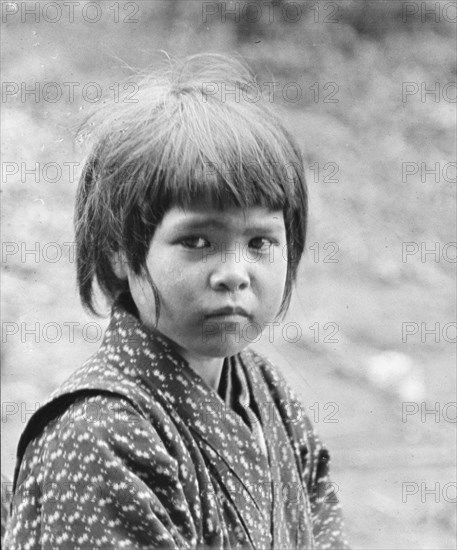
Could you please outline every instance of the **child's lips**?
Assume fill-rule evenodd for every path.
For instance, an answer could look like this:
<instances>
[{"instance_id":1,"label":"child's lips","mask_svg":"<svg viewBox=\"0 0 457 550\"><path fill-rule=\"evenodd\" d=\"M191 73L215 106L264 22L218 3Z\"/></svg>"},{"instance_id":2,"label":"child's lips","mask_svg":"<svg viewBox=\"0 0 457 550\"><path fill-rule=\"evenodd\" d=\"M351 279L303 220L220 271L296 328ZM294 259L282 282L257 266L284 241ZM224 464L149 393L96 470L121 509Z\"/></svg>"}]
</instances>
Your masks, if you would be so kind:
<instances>
[{"instance_id":1,"label":"child's lips","mask_svg":"<svg viewBox=\"0 0 457 550\"><path fill-rule=\"evenodd\" d=\"M250 314L243 308L239 306L228 306L221 308L205 313L204 316L207 319L212 319L221 321L234 321L241 320L244 318L250 318Z\"/></svg>"}]
</instances>

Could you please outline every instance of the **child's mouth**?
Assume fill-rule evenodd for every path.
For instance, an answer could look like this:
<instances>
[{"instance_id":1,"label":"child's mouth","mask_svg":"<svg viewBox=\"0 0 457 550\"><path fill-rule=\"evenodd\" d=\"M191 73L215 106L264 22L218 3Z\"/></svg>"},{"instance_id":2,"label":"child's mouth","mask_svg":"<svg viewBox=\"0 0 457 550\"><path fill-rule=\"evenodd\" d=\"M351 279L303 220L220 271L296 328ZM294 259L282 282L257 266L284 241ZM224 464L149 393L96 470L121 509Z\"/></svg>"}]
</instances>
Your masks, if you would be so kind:
<instances>
[{"instance_id":1,"label":"child's mouth","mask_svg":"<svg viewBox=\"0 0 457 550\"><path fill-rule=\"evenodd\" d=\"M213 319L219 321L225 321L230 322L243 321L251 316L247 312L244 308L237 306L227 306L212 311L205 314L205 318L209 319Z\"/></svg>"}]
</instances>

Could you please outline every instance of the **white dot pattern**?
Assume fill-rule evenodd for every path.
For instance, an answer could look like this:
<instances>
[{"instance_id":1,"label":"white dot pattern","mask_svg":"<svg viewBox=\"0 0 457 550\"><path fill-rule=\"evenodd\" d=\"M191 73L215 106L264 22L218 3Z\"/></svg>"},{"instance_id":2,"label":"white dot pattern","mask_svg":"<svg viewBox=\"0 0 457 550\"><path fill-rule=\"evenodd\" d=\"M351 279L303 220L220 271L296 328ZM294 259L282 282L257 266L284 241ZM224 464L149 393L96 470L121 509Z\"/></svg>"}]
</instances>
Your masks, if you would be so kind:
<instances>
[{"instance_id":1,"label":"white dot pattern","mask_svg":"<svg viewBox=\"0 0 457 550\"><path fill-rule=\"evenodd\" d=\"M20 440L13 498L4 546L13 550L152 549L347 549L339 506L328 476L329 455L318 439L308 419L295 411L303 409L280 374L267 360L248 349L230 360L243 390L245 411L248 417L247 423L170 347L170 343L146 330L136 318L117 304L99 351L51 396L51 400L33 416Z\"/></svg>"}]
</instances>

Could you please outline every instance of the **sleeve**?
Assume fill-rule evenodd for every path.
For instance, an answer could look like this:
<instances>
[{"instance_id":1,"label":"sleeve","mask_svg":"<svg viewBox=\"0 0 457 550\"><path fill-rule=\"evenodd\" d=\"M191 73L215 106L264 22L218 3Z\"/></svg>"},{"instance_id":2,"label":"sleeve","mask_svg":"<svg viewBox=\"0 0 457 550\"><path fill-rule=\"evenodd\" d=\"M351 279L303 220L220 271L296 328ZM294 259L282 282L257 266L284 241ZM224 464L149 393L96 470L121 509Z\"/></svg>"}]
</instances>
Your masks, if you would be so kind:
<instances>
[{"instance_id":1,"label":"sleeve","mask_svg":"<svg viewBox=\"0 0 457 550\"><path fill-rule=\"evenodd\" d=\"M179 464L167 451L166 446L153 427L127 400L105 395L85 398L75 404L55 421L46 427L45 431L29 445L21 467L18 484L12 506L12 514L7 533L7 547L16 550L24 548L49 549L125 549L129 550L162 549L194 549L198 543L193 512L198 508L198 491L193 496L196 502L189 502L189 494L185 494L180 478Z\"/></svg>"}]
</instances>

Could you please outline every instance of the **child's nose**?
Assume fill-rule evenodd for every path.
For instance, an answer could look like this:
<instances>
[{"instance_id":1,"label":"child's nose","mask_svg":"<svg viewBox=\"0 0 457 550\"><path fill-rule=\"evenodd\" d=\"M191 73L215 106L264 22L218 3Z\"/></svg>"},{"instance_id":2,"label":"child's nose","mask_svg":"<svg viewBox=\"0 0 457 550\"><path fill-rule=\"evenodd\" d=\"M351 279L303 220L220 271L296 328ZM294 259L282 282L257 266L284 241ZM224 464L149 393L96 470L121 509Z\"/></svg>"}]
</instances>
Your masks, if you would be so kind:
<instances>
[{"instance_id":1,"label":"child's nose","mask_svg":"<svg viewBox=\"0 0 457 550\"><path fill-rule=\"evenodd\" d=\"M227 262L225 263L220 263L210 276L210 285L213 290L223 290L233 292L246 289L250 284L250 277L242 262Z\"/></svg>"}]
</instances>

